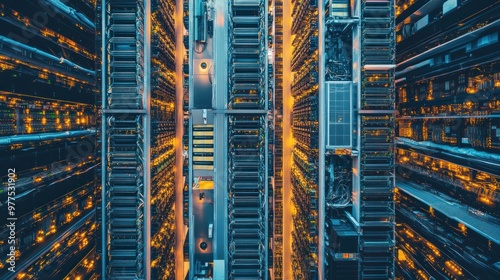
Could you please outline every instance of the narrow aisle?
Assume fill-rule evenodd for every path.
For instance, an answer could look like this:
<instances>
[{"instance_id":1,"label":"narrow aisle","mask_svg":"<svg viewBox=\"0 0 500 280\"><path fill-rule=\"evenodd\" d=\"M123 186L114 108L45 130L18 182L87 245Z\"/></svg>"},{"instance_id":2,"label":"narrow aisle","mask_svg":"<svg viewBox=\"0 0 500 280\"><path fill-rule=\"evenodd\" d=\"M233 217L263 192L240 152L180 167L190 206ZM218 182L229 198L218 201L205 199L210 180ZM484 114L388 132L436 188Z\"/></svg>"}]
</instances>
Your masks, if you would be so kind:
<instances>
[{"instance_id":1,"label":"narrow aisle","mask_svg":"<svg viewBox=\"0 0 500 280\"><path fill-rule=\"evenodd\" d=\"M283 0L283 88L283 143L283 206L283 279L288 280L292 280L292 268L291 264L292 246L292 239L291 234L293 221L292 220L292 205L291 200L292 196L291 181L290 182L291 174L292 154L294 142L291 125L292 125L291 116L293 105L293 99L291 95L291 90L290 86L292 82L292 78L290 66L290 62L292 57L292 39L291 35L292 17L292 0Z\"/></svg>"},{"instance_id":2,"label":"narrow aisle","mask_svg":"<svg viewBox=\"0 0 500 280\"><path fill-rule=\"evenodd\" d=\"M176 36L176 48L175 52L176 66L176 127L175 152L176 152L175 175L175 186L176 190L175 213L176 243L175 248L175 261L176 271L175 276L176 280L184 280L187 272L184 269L184 252L183 247L185 238L186 228L183 222L183 187L184 183L183 176L183 146L182 142L183 132L183 112L182 108L183 104L183 87L182 83L183 79L182 68L184 53L183 36L184 32L183 19L183 0L176 0L175 26Z\"/></svg>"}]
</instances>

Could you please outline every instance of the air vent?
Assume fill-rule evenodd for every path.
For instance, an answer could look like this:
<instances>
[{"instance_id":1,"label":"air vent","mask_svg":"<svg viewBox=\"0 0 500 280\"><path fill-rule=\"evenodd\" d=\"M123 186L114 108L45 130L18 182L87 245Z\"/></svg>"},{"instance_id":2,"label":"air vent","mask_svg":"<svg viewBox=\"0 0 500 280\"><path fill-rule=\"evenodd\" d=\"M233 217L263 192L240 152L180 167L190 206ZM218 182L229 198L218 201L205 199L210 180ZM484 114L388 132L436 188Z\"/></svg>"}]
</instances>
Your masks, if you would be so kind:
<instances>
[{"instance_id":1,"label":"air vent","mask_svg":"<svg viewBox=\"0 0 500 280\"><path fill-rule=\"evenodd\" d=\"M328 123L327 130L327 149L344 148L352 148L352 82L329 82L327 85Z\"/></svg>"}]
</instances>

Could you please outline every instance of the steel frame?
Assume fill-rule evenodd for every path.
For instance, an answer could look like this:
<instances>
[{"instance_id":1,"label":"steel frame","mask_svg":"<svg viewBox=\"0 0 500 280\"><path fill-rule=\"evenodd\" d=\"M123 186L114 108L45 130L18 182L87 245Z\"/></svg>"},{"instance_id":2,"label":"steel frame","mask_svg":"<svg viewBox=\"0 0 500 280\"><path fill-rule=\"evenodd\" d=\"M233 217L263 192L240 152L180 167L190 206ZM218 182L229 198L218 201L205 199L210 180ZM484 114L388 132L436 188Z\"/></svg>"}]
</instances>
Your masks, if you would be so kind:
<instances>
[{"instance_id":1,"label":"steel frame","mask_svg":"<svg viewBox=\"0 0 500 280\"><path fill-rule=\"evenodd\" d=\"M150 25L151 5L150 0L125 1L110 0L102 2L102 106L102 183L102 277L113 279L150 279L149 267L150 263L150 161L150 80Z\"/></svg>"}]
</instances>

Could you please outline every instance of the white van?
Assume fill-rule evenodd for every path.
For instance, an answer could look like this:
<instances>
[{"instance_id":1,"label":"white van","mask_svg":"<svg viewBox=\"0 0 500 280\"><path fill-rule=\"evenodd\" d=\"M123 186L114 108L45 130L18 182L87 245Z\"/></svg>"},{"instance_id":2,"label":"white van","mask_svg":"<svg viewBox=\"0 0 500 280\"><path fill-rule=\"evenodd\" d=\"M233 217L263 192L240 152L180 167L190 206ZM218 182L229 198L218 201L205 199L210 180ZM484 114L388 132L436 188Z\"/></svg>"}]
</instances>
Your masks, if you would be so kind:
<instances>
[{"instance_id":1,"label":"white van","mask_svg":"<svg viewBox=\"0 0 500 280\"><path fill-rule=\"evenodd\" d=\"M209 224L208 231L208 237L211 238L212 238L213 232L213 224Z\"/></svg>"}]
</instances>

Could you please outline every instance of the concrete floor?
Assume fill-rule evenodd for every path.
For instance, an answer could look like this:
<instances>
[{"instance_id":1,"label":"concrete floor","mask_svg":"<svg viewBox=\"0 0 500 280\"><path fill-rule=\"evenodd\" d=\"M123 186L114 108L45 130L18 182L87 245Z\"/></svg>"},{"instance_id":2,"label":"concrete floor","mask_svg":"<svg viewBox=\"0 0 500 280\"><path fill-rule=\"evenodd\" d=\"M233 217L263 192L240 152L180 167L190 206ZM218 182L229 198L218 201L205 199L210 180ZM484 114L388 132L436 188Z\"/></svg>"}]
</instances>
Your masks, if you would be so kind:
<instances>
[{"instance_id":1,"label":"concrete floor","mask_svg":"<svg viewBox=\"0 0 500 280\"><path fill-rule=\"evenodd\" d=\"M203 262L213 262L213 251L212 238L209 238L208 233L209 225L214 223L214 219L213 215L214 211L213 196L213 189L193 189L193 207L194 223L195 227L194 230L195 242L194 246L195 250L195 260ZM206 242L208 247L204 250L199 247L202 242ZM198 198L201 193L205 194L204 198L200 199Z\"/></svg>"}]
</instances>

